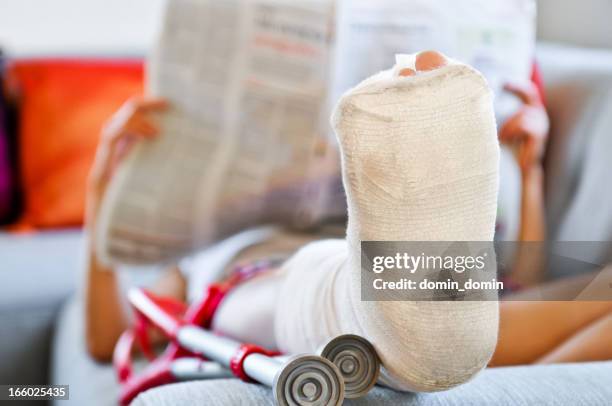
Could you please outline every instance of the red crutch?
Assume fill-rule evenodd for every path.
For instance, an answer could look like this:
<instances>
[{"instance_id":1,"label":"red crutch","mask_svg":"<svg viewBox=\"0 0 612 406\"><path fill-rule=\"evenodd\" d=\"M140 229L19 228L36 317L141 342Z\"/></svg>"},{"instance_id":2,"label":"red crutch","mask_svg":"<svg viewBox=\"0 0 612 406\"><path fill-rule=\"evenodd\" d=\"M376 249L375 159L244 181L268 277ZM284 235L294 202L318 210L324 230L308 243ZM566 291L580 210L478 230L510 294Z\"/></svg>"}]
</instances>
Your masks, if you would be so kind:
<instances>
[{"instance_id":1,"label":"red crutch","mask_svg":"<svg viewBox=\"0 0 612 406\"><path fill-rule=\"evenodd\" d=\"M201 357L205 357L229 369L234 376L247 381L255 381L271 387L278 405L295 405L316 403L328 405L340 405L344 398L344 383L339 371L333 363L321 357L313 355L306 355L282 359L275 358L275 354L254 345L240 343L214 334L186 320L206 317L206 306L213 307L214 300L208 298L199 305L187 311L183 319L172 312L169 305L142 290L137 289L129 292L128 298L138 314L159 329L171 342L165 352L148 366L141 375L132 375L130 355L135 339L134 333L125 333L116 349L115 365L124 386L121 396L122 404L127 404L141 391L188 376L203 376L198 374L197 368L205 369L209 365L203 363ZM189 356L188 373L176 375L176 358Z\"/></svg>"}]
</instances>

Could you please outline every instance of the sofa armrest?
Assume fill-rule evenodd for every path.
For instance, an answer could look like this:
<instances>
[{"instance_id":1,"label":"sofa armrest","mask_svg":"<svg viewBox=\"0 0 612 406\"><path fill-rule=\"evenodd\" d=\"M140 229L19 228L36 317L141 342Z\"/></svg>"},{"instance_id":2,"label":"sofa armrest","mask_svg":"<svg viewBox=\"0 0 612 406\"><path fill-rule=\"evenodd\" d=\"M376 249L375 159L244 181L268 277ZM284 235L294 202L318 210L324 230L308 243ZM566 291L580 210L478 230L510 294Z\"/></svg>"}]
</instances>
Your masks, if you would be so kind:
<instances>
[{"instance_id":1,"label":"sofa armrest","mask_svg":"<svg viewBox=\"0 0 612 406\"><path fill-rule=\"evenodd\" d=\"M612 124L609 120L612 97L612 50L598 50L572 47L546 43L539 43L537 51L537 58L542 69L547 99L546 103L551 122L551 131L546 160L546 190L549 231L551 238L556 239L562 231L564 217L573 204L585 167L589 145L603 133L605 137L612 131Z\"/></svg>"},{"instance_id":2,"label":"sofa armrest","mask_svg":"<svg viewBox=\"0 0 612 406\"><path fill-rule=\"evenodd\" d=\"M48 368L50 356L50 347L54 321L63 301L75 289L80 261L81 231L66 231L20 235L0 233L0 273L2 280L0 287L0 384L42 384L48 382Z\"/></svg>"},{"instance_id":3,"label":"sofa armrest","mask_svg":"<svg viewBox=\"0 0 612 406\"><path fill-rule=\"evenodd\" d=\"M602 50L579 48L550 44L539 44L538 59L542 68L547 94L546 104L551 120L551 132L545 160L548 239L563 241L597 241L602 243L590 246L589 262L595 264L605 264L612 261L612 213L609 209L612 205L612 191L607 185L612 168L612 161L609 156L612 145L612 50ZM579 266L581 258L576 257L579 262L554 260L549 263L549 276L553 278L575 275L592 269L591 265Z\"/></svg>"}]
</instances>

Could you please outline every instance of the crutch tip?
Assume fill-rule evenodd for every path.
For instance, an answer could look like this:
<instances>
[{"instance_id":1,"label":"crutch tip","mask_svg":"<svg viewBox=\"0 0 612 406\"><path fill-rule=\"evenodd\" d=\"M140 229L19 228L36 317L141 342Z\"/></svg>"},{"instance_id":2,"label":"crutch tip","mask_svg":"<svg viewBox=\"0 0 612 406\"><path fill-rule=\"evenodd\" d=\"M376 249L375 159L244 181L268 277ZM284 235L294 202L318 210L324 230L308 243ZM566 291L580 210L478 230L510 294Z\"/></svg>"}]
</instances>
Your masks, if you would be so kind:
<instances>
[{"instance_id":1,"label":"crutch tip","mask_svg":"<svg viewBox=\"0 0 612 406\"><path fill-rule=\"evenodd\" d=\"M273 390L276 403L282 406L305 405L316 404L330 406L342 405L344 398L344 382L339 370L333 363L326 359L315 355L301 355L289 358L277 374L274 381Z\"/></svg>"},{"instance_id":2,"label":"crutch tip","mask_svg":"<svg viewBox=\"0 0 612 406\"><path fill-rule=\"evenodd\" d=\"M356 398L364 396L368 393L377 382L380 370L380 363L379 358L374 348L370 342L364 338L353 334L346 334L334 338L327 342L319 352L321 356L329 360L336 365L340 372L345 384L345 398Z\"/></svg>"}]
</instances>

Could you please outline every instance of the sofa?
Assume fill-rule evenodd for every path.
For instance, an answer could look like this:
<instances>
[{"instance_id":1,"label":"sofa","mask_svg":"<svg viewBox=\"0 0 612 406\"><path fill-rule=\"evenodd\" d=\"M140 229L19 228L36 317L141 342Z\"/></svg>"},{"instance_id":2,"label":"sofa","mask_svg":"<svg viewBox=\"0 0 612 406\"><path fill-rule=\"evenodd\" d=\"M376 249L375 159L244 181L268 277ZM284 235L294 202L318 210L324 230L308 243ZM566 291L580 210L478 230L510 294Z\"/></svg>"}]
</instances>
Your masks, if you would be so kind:
<instances>
[{"instance_id":1,"label":"sofa","mask_svg":"<svg viewBox=\"0 0 612 406\"><path fill-rule=\"evenodd\" d=\"M118 389L112 367L93 362L85 353L82 317L82 256L83 234L79 228L23 234L0 232L0 368L0 381L4 384L70 384L70 401L58 401L57 405L103 405L115 403ZM612 241L612 187L601 187L602 180L609 182L612 171L612 64L612 51L591 50L540 43L538 55L546 85L547 101L552 123L552 133L546 161L547 177L546 188L549 235L554 239ZM378 387L365 398L347 404L451 405L472 404L530 405L534 404L605 405L612 399L612 361L565 365L508 367L485 370L472 381L456 389L437 394L402 394ZM271 392L263 387L234 380L223 380L175 384L145 392L133 402L137 406L192 404L223 405L272 404ZM150 283L156 272L133 272L123 271L124 286ZM564 269L550 269L548 276L552 278L568 275L579 271L568 267ZM600 261L612 261L611 244L601 244ZM592 206L595 198L600 204Z\"/></svg>"}]
</instances>

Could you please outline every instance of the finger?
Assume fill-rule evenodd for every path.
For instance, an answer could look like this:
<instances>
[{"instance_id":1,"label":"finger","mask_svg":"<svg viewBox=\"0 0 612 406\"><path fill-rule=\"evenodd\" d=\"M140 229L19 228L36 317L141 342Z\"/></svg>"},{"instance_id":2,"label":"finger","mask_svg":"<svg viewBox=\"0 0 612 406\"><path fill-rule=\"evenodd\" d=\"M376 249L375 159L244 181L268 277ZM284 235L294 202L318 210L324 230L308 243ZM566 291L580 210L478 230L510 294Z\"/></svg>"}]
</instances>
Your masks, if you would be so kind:
<instances>
[{"instance_id":1,"label":"finger","mask_svg":"<svg viewBox=\"0 0 612 406\"><path fill-rule=\"evenodd\" d=\"M119 164L125 157L134 145L138 140L134 137L126 137L117 146L113 151L113 155L110 160L110 165L109 163L108 170L109 176L112 175Z\"/></svg>"},{"instance_id":2,"label":"finger","mask_svg":"<svg viewBox=\"0 0 612 406\"><path fill-rule=\"evenodd\" d=\"M116 157L118 153L128 145L139 139L152 139L156 135L150 130L157 131L149 127L144 123L131 123L129 127L125 127L119 134L114 137L105 145L100 149L101 157L97 164L101 167L103 172L107 173L111 171L110 167L115 165Z\"/></svg>"},{"instance_id":3,"label":"finger","mask_svg":"<svg viewBox=\"0 0 612 406\"><path fill-rule=\"evenodd\" d=\"M161 111L166 109L169 107L169 103L166 99L160 98L155 98L151 99L145 99L137 102L136 109L143 112L154 111Z\"/></svg>"},{"instance_id":4,"label":"finger","mask_svg":"<svg viewBox=\"0 0 612 406\"><path fill-rule=\"evenodd\" d=\"M515 141L522 136L521 123L522 118L517 114L506 121L502 126L499 132L499 136L500 142L505 143L510 143Z\"/></svg>"},{"instance_id":5,"label":"finger","mask_svg":"<svg viewBox=\"0 0 612 406\"><path fill-rule=\"evenodd\" d=\"M134 136L148 138L152 138L158 135L159 131L157 126L149 120L143 117L139 116L134 116L125 128L125 133Z\"/></svg>"},{"instance_id":6,"label":"finger","mask_svg":"<svg viewBox=\"0 0 612 406\"><path fill-rule=\"evenodd\" d=\"M410 68L404 68L399 71L398 76L405 77L413 76L416 75L416 71Z\"/></svg>"},{"instance_id":7,"label":"finger","mask_svg":"<svg viewBox=\"0 0 612 406\"><path fill-rule=\"evenodd\" d=\"M417 71L428 71L436 69L441 67L447 64L447 60L445 56L438 52L429 50L431 51L424 51L419 53L416 57L415 68L416 66Z\"/></svg>"},{"instance_id":8,"label":"finger","mask_svg":"<svg viewBox=\"0 0 612 406\"><path fill-rule=\"evenodd\" d=\"M525 104L532 105L536 105L541 103L538 91L533 84L525 85L527 84L510 83L504 84L504 90L508 91L516 96Z\"/></svg>"},{"instance_id":9,"label":"finger","mask_svg":"<svg viewBox=\"0 0 612 406\"><path fill-rule=\"evenodd\" d=\"M108 163L104 169L104 178L106 182L110 181L118 166L125 156L131 147L131 143L122 143L121 147L116 149L113 154L109 159Z\"/></svg>"}]
</instances>

